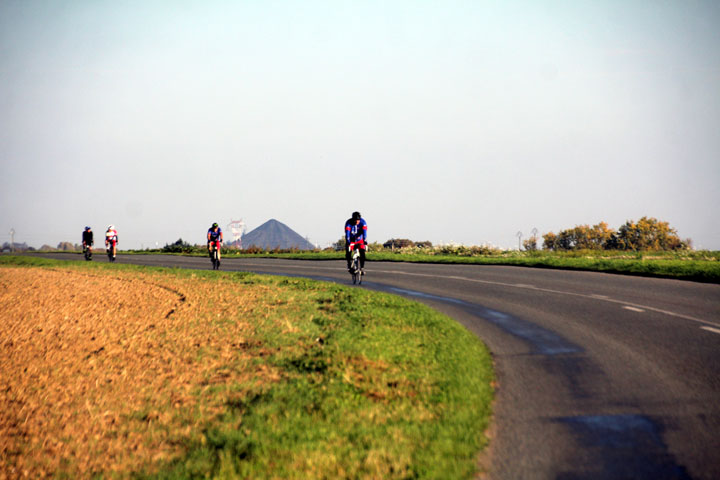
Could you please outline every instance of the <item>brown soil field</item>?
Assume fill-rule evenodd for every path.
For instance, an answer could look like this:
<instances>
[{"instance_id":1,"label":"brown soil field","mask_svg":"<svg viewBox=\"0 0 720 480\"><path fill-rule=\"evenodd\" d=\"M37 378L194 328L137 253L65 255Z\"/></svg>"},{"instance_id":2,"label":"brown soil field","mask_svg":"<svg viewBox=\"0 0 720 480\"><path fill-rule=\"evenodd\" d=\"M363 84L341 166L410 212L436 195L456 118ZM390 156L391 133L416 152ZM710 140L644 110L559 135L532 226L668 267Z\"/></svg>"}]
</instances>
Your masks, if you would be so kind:
<instances>
[{"instance_id":1,"label":"brown soil field","mask_svg":"<svg viewBox=\"0 0 720 480\"><path fill-rule=\"evenodd\" d=\"M247 316L254 311L270 308L266 300L270 287L215 278L103 270L0 267L0 479L53 477L59 473L74 478L86 478L103 472L121 476L143 469L150 472L154 463L179 456L186 441L201 435L199 422L220 414L227 399L202 392L232 382L274 382L279 373L252 363L253 355L264 354L252 341L253 327Z\"/></svg>"}]
</instances>

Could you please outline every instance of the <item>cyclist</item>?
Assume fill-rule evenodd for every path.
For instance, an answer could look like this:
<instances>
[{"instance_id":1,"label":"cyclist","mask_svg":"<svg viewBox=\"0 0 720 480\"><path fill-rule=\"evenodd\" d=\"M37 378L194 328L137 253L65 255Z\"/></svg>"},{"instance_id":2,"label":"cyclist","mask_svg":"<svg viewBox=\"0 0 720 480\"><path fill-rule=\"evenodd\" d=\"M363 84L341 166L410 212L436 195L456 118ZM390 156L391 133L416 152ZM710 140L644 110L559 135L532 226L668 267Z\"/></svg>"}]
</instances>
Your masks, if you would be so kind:
<instances>
[{"instance_id":1,"label":"cyclist","mask_svg":"<svg viewBox=\"0 0 720 480\"><path fill-rule=\"evenodd\" d=\"M112 261L115 261L116 253L117 249L118 237L117 231L115 229L114 225L109 225L107 230L105 234L105 243L106 249L110 246L112 253Z\"/></svg>"},{"instance_id":2,"label":"cyclist","mask_svg":"<svg viewBox=\"0 0 720 480\"><path fill-rule=\"evenodd\" d=\"M207 243L209 254L212 259L212 246L214 242L220 242L217 246L218 250L218 259L220 259L220 246L223 241L223 234L221 229L217 223L213 223L209 229L207 233Z\"/></svg>"},{"instance_id":3,"label":"cyclist","mask_svg":"<svg viewBox=\"0 0 720 480\"><path fill-rule=\"evenodd\" d=\"M360 248L360 262L361 274L364 275L365 253L367 246L367 224L358 211L352 213L352 217L345 222L346 256L348 271L352 273L351 264L352 251L356 248Z\"/></svg>"},{"instance_id":4,"label":"cyclist","mask_svg":"<svg viewBox=\"0 0 720 480\"><path fill-rule=\"evenodd\" d=\"M92 253L92 248L94 244L94 235L92 231L90 226L86 226L82 234L82 241L83 251L89 253L86 256L87 259L90 260Z\"/></svg>"}]
</instances>

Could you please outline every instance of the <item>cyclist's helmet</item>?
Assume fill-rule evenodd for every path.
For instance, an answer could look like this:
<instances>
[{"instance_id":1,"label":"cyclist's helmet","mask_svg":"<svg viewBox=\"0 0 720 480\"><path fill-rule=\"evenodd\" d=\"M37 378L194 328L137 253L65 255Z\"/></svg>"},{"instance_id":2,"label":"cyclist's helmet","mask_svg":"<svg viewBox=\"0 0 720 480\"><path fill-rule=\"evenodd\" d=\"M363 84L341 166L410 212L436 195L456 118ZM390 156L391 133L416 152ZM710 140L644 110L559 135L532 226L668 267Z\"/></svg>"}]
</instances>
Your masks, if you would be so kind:
<instances>
[{"instance_id":1,"label":"cyclist's helmet","mask_svg":"<svg viewBox=\"0 0 720 480\"><path fill-rule=\"evenodd\" d=\"M85 231L87 231L91 230L90 226L86 226L85 229Z\"/></svg>"},{"instance_id":2,"label":"cyclist's helmet","mask_svg":"<svg viewBox=\"0 0 720 480\"><path fill-rule=\"evenodd\" d=\"M218 223L213 223L211 228L218 228L219 224L218 226Z\"/></svg>"},{"instance_id":3,"label":"cyclist's helmet","mask_svg":"<svg viewBox=\"0 0 720 480\"><path fill-rule=\"evenodd\" d=\"M114 224L113 226L112 224L108 226L108 231L110 230L114 230Z\"/></svg>"},{"instance_id":4,"label":"cyclist's helmet","mask_svg":"<svg viewBox=\"0 0 720 480\"><path fill-rule=\"evenodd\" d=\"M360 212L356 212L358 211L354 212L353 212L352 216L352 220L355 221L356 221L362 218Z\"/></svg>"}]
</instances>

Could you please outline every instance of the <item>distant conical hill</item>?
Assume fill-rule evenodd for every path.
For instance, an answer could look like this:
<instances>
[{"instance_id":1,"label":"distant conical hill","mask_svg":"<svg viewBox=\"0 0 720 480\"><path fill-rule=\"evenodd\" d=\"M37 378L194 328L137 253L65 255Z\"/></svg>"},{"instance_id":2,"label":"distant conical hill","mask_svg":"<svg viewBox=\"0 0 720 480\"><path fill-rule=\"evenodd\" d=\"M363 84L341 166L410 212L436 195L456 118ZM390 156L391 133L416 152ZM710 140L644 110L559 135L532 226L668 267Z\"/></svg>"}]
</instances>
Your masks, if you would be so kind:
<instances>
[{"instance_id":1,"label":"distant conical hill","mask_svg":"<svg viewBox=\"0 0 720 480\"><path fill-rule=\"evenodd\" d=\"M242 236L242 245L244 249L252 247L259 247L267 250L272 249L288 249L311 250L315 248L310 242L284 224L274 219L273 218L255 229Z\"/></svg>"}]
</instances>

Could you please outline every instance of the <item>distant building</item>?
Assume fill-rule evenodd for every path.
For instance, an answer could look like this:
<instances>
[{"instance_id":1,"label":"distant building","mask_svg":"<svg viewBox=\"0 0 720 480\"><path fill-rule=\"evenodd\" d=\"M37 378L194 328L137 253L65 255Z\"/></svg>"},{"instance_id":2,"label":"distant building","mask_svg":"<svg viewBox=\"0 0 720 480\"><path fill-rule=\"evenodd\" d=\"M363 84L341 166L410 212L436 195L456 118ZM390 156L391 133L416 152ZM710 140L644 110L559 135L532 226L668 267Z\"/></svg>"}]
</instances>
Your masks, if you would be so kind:
<instances>
[{"instance_id":1,"label":"distant building","mask_svg":"<svg viewBox=\"0 0 720 480\"><path fill-rule=\"evenodd\" d=\"M6 253L9 252L16 252L33 251L35 248L28 246L25 242L21 243L16 242L14 243L5 242L2 247L2 251Z\"/></svg>"}]
</instances>

